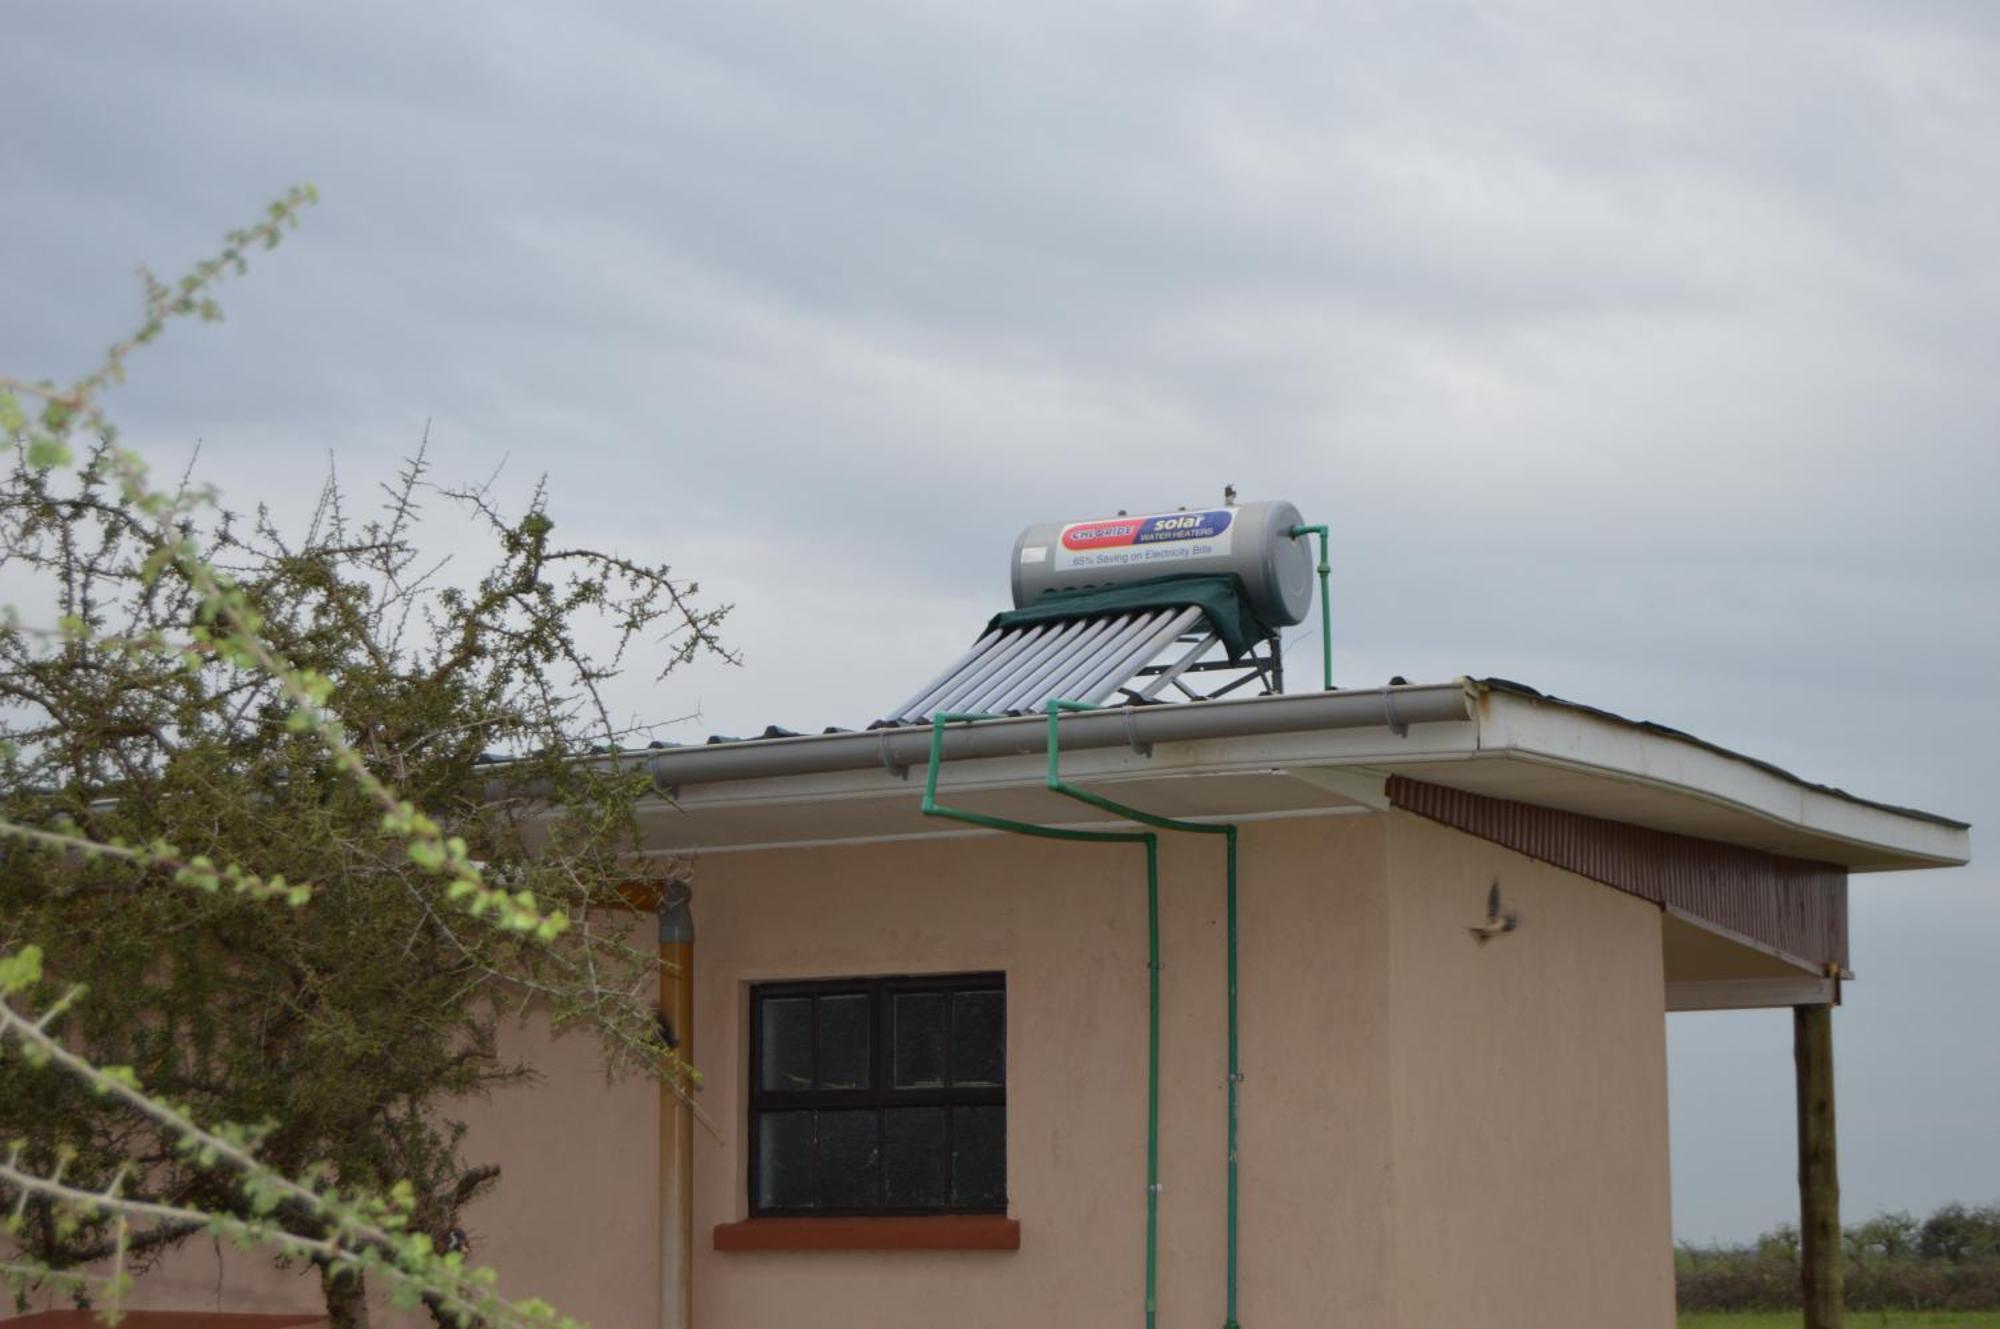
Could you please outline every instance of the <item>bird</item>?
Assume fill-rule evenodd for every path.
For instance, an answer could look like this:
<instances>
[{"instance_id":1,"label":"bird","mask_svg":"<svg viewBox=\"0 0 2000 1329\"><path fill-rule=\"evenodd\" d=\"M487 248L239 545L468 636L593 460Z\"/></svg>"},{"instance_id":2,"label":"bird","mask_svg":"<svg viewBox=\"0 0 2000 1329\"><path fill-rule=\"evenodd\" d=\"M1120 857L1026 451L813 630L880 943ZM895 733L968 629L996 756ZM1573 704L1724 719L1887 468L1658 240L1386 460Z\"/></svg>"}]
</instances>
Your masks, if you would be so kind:
<instances>
[{"instance_id":1,"label":"bird","mask_svg":"<svg viewBox=\"0 0 2000 1329\"><path fill-rule=\"evenodd\" d=\"M443 1246L443 1254L470 1254L470 1239L462 1228L452 1226L447 1233Z\"/></svg>"},{"instance_id":2,"label":"bird","mask_svg":"<svg viewBox=\"0 0 2000 1329\"><path fill-rule=\"evenodd\" d=\"M1521 923L1518 911L1505 907L1502 899L1500 882L1496 876L1489 890L1487 898L1487 915L1484 924L1467 928L1481 946L1495 936L1516 930Z\"/></svg>"}]
</instances>

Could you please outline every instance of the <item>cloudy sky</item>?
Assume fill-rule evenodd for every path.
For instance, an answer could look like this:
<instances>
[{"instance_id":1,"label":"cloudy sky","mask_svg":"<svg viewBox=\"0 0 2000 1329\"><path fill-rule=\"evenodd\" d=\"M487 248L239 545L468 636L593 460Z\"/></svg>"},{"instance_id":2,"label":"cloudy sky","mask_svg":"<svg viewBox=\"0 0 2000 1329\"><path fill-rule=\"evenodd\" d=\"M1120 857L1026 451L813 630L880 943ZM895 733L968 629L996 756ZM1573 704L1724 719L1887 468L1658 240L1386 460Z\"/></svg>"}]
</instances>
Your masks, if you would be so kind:
<instances>
[{"instance_id":1,"label":"cloudy sky","mask_svg":"<svg viewBox=\"0 0 2000 1329\"><path fill-rule=\"evenodd\" d=\"M1010 539L1027 522L1210 501L1223 486L1290 500L1334 529L1336 673L1347 684L1491 673L1691 731L1864 794L1998 823L2000 348L2000 10L1982 0L1674 5L1263 3L433 4L8 2L0 17L0 367L63 377L131 323L137 262L173 271L294 181L324 195L301 234L228 295L225 326L188 330L148 356L116 403L129 437L170 463L200 442L203 472L236 498L295 509L331 456L351 483L384 477L429 425L441 475L524 488L546 472L558 521L591 540L674 563L735 610L743 668L706 667L618 693L633 717L701 716L666 736L867 722L937 668L1003 600ZM1996 870L1857 879L1854 984L1837 1022L1847 1212L2000 1199ZM1671 1026L1677 1231L1688 1239L1745 1236L1795 1213L1788 1017L1771 1012L1675 1016Z\"/></svg>"}]
</instances>

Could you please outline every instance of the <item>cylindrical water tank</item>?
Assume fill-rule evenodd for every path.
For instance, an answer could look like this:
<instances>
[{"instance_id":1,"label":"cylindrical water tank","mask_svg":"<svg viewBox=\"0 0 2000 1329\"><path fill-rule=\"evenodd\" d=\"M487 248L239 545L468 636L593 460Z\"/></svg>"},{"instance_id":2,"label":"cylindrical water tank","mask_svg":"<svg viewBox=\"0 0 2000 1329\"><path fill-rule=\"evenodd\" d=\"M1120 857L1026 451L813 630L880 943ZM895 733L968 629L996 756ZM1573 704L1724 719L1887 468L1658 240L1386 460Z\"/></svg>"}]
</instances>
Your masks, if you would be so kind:
<instances>
[{"instance_id":1,"label":"cylindrical water tank","mask_svg":"<svg viewBox=\"0 0 2000 1329\"><path fill-rule=\"evenodd\" d=\"M1303 519L1290 502L1266 501L1219 507L1061 523L1040 523L1027 527L1015 542L1012 569L1014 606L1023 608L1045 591L1112 585L1175 574L1236 574L1242 579L1252 610L1271 627L1295 625L1305 618L1313 598L1314 561L1306 540L1289 534Z\"/></svg>"}]
</instances>

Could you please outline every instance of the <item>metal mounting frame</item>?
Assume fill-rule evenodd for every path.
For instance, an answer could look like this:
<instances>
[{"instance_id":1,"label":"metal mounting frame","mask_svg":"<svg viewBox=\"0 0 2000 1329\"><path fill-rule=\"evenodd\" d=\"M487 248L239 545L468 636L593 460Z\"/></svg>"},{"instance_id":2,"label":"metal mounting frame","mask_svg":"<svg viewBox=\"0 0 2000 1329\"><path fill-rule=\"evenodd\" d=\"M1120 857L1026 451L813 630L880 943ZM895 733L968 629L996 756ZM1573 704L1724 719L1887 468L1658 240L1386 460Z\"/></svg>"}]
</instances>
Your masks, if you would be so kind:
<instances>
[{"instance_id":1,"label":"metal mounting frame","mask_svg":"<svg viewBox=\"0 0 2000 1329\"><path fill-rule=\"evenodd\" d=\"M1230 660L1214 632L1198 631L1183 634L1175 643L1188 645L1185 651L1170 661L1148 664L1135 672L1134 681L1148 680L1143 686L1123 685L1117 692L1131 702L1157 701L1169 685L1185 700L1215 700L1259 682L1263 693L1283 692L1282 642L1276 634L1265 638L1240 659ZM1194 676L1223 675L1219 682L1204 688L1195 686Z\"/></svg>"}]
</instances>

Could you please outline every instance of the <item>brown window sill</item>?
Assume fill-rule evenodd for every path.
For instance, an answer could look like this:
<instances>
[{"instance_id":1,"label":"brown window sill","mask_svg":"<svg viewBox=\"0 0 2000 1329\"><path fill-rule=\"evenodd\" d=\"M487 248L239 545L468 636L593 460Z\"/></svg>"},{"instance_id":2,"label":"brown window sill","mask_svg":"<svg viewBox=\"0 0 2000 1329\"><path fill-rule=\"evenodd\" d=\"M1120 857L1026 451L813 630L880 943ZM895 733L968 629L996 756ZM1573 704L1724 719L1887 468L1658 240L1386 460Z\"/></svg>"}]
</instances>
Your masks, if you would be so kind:
<instances>
[{"instance_id":1,"label":"brown window sill","mask_svg":"<svg viewBox=\"0 0 2000 1329\"><path fill-rule=\"evenodd\" d=\"M758 1218L716 1225L713 1234L714 1249L721 1251L863 1251L916 1250L938 1251L1017 1250L1020 1244L1020 1223L1003 1215L938 1215L897 1217Z\"/></svg>"}]
</instances>

